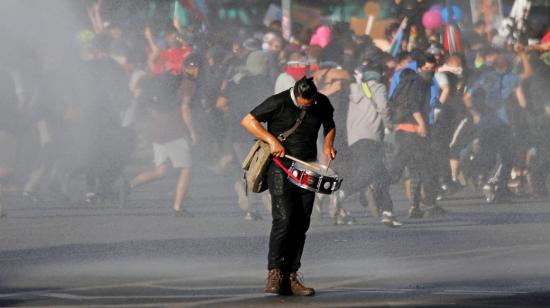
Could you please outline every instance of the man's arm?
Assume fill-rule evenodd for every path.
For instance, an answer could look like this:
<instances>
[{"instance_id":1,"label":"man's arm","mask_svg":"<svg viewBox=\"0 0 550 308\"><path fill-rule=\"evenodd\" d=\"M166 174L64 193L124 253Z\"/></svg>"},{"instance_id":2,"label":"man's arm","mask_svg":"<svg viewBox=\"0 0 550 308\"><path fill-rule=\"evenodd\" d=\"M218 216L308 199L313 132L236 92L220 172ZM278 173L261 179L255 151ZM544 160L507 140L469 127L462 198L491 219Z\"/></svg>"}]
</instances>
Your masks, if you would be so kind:
<instances>
[{"instance_id":1,"label":"man's arm","mask_svg":"<svg viewBox=\"0 0 550 308\"><path fill-rule=\"evenodd\" d=\"M277 157L285 157L285 150L283 146L279 140L265 129L262 125L253 115L249 113L241 120L241 124L250 134L259 139L269 144L271 154Z\"/></svg>"},{"instance_id":2,"label":"man's arm","mask_svg":"<svg viewBox=\"0 0 550 308\"><path fill-rule=\"evenodd\" d=\"M159 56L160 52L158 47L154 41L152 32L150 27L146 26L144 31L144 35L148 43L148 50L147 63L150 70L153 71L155 67L155 63L157 59Z\"/></svg>"},{"instance_id":3,"label":"man's arm","mask_svg":"<svg viewBox=\"0 0 550 308\"><path fill-rule=\"evenodd\" d=\"M521 85L515 89L515 93L519 106L523 109L527 108L527 101L523 90Z\"/></svg>"},{"instance_id":4,"label":"man's arm","mask_svg":"<svg viewBox=\"0 0 550 308\"><path fill-rule=\"evenodd\" d=\"M439 101L441 104L445 104L447 102L450 92L450 88L448 84L444 86L440 86L441 90L441 95L440 93Z\"/></svg>"},{"instance_id":5,"label":"man's arm","mask_svg":"<svg viewBox=\"0 0 550 308\"><path fill-rule=\"evenodd\" d=\"M325 140L324 144L323 149L324 154L331 160L335 159L336 154L336 150L333 146L334 139L335 139L336 130L333 126L325 136Z\"/></svg>"},{"instance_id":6,"label":"man's arm","mask_svg":"<svg viewBox=\"0 0 550 308\"><path fill-rule=\"evenodd\" d=\"M422 115L420 112L415 112L412 114L414 118L418 125L418 131L417 133L422 137L426 137L427 135L427 131L426 124Z\"/></svg>"}]
</instances>

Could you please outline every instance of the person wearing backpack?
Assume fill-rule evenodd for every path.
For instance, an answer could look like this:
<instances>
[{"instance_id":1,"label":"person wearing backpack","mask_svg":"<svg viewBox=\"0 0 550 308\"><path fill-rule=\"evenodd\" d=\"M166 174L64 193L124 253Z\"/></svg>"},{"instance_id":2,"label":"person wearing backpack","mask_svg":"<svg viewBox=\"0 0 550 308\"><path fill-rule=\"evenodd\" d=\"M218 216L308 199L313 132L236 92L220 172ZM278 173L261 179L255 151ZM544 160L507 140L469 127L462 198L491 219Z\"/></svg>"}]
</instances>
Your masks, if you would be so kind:
<instances>
[{"instance_id":1,"label":"person wearing backpack","mask_svg":"<svg viewBox=\"0 0 550 308\"><path fill-rule=\"evenodd\" d=\"M431 55L418 56L416 72L410 69L403 70L400 76L400 81L390 101L390 107L392 111L392 119L394 126L397 150L392 160L390 174L394 183L399 180L405 167L409 167L411 183L413 193L410 199L411 206L409 212L409 218L423 218L424 212L420 209L421 195L421 189L425 190L423 203L428 207L428 214L433 216L443 214L444 210L436 204L437 184L434 170L430 165L432 161L432 155L430 151L430 134L428 120L430 88L437 60Z\"/></svg>"},{"instance_id":2,"label":"person wearing backpack","mask_svg":"<svg viewBox=\"0 0 550 308\"><path fill-rule=\"evenodd\" d=\"M369 186L372 190L373 200L376 206L382 213L381 222L390 227L398 227L402 225L393 215L393 203L389 191L391 179L384 163L384 147L383 142L384 132L393 128L387 96L387 88L382 81L383 65L377 62L369 62L362 70L360 79L350 85L350 101L347 114L347 132L348 142L352 155L353 176L346 192L350 195L359 191L363 194L367 194Z\"/></svg>"}]
</instances>

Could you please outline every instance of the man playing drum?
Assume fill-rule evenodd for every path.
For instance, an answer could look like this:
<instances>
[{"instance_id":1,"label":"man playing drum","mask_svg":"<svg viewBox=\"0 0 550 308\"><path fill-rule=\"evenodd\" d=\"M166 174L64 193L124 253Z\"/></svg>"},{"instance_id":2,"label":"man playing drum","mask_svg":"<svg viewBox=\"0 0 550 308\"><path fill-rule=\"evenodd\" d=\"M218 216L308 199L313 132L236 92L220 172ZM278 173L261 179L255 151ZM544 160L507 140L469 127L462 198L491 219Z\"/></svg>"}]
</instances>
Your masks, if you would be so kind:
<instances>
[{"instance_id":1,"label":"man playing drum","mask_svg":"<svg viewBox=\"0 0 550 308\"><path fill-rule=\"evenodd\" d=\"M281 163L288 168L292 163L285 157L286 153L306 162L315 161L317 156L316 142L319 130L322 124L324 131L324 139L323 153L330 159L334 159L336 152L333 146L335 134L335 126L333 118L333 108L327 97L319 93L311 78L304 77L296 82L293 88L274 95L268 98L243 118L241 125L252 135L269 144L272 155L280 159ZM301 296L312 296L316 290L304 286L298 277L297 272L299 268L307 231L310 224L310 217L315 197L315 193L292 184L287 178L285 171L278 165L272 162L267 171L267 181L272 202L272 215L273 219L269 242L267 283L265 293L290 294ZM285 141L281 142L275 137L293 127L303 110L305 110L305 115L302 122L292 134ZM261 122L267 123L267 130L262 126Z\"/></svg>"}]
</instances>

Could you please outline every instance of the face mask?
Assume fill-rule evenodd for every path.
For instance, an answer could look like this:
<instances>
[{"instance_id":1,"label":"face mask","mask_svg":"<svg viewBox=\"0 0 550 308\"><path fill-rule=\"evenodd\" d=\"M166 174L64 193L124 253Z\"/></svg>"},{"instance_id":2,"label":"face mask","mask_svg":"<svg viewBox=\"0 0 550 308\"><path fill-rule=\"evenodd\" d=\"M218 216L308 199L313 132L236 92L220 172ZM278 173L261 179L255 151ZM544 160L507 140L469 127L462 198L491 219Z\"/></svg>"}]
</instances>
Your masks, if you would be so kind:
<instances>
[{"instance_id":1,"label":"face mask","mask_svg":"<svg viewBox=\"0 0 550 308\"><path fill-rule=\"evenodd\" d=\"M474 64L475 68L478 69L482 67L484 63L482 59L475 59Z\"/></svg>"},{"instance_id":2,"label":"face mask","mask_svg":"<svg viewBox=\"0 0 550 308\"><path fill-rule=\"evenodd\" d=\"M269 52L269 47L270 47L268 42L263 42L262 45L262 50L265 52Z\"/></svg>"},{"instance_id":3,"label":"face mask","mask_svg":"<svg viewBox=\"0 0 550 308\"><path fill-rule=\"evenodd\" d=\"M426 72L419 72L420 77L424 80L427 81L431 81L434 75L434 72L428 71Z\"/></svg>"},{"instance_id":4,"label":"face mask","mask_svg":"<svg viewBox=\"0 0 550 308\"><path fill-rule=\"evenodd\" d=\"M307 67L295 66L288 66L285 68L285 72L289 75L296 80L298 80L307 75L308 68Z\"/></svg>"}]
</instances>

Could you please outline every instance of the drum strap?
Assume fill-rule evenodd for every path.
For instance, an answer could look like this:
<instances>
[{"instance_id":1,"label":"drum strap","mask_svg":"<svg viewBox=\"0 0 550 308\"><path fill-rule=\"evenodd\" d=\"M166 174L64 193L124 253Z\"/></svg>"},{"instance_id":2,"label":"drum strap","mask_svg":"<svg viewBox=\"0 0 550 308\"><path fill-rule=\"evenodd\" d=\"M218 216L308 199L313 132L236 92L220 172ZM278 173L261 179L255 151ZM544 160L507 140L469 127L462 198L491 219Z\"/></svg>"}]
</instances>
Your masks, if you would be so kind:
<instances>
[{"instance_id":1,"label":"drum strap","mask_svg":"<svg viewBox=\"0 0 550 308\"><path fill-rule=\"evenodd\" d=\"M299 115L295 123L291 128L286 131L282 133L278 136L279 141L284 142L289 136L293 134L298 127L299 127L303 120L306 114L306 110L301 110Z\"/></svg>"},{"instance_id":2,"label":"drum strap","mask_svg":"<svg viewBox=\"0 0 550 308\"><path fill-rule=\"evenodd\" d=\"M299 183L300 183L300 180L290 172L288 168L285 167L282 163L277 157L273 157L272 159L287 175L294 180Z\"/></svg>"}]
</instances>

